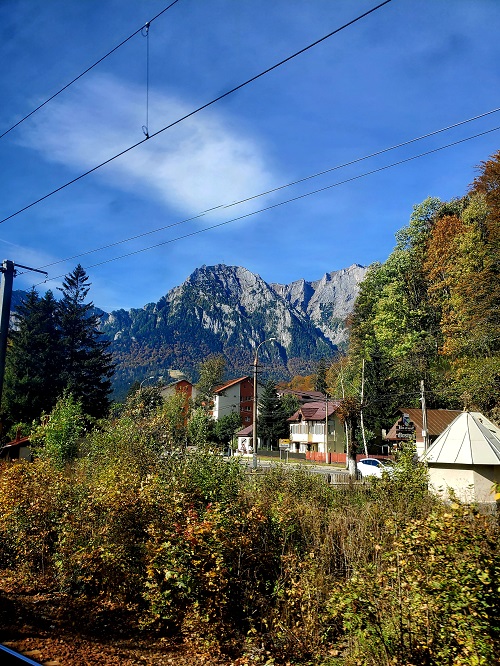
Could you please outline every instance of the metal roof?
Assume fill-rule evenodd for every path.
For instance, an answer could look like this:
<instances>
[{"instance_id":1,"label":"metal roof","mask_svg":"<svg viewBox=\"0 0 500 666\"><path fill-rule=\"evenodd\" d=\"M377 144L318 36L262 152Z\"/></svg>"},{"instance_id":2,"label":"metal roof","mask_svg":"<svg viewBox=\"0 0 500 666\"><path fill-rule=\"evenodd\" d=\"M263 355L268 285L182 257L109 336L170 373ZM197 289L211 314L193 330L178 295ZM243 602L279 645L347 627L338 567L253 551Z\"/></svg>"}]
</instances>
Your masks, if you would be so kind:
<instances>
[{"instance_id":1,"label":"metal roof","mask_svg":"<svg viewBox=\"0 0 500 666\"><path fill-rule=\"evenodd\" d=\"M480 465L500 465L500 429L479 412L462 412L441 434L427 451L424 458L429 464Z\"/></svg>"},{"instance_id":2,"label":"metal roof","mask_svg":"<svg viewBox=\"0 0 500 666\"><path fill-rule=\"evenodd\" d=\"M217 387L212 392L217 393L226 389L243 381L244 380L250 380L252 379L248 376L244 376L239 378L231 380Z\"/></svg>"},{"instance_id":3,"label":"metal roof","mask_svg":"<svg viewBox=\"0 0 500 666\"><path fill-rule=\"evenodd\" d=\"M236 434L237 437L251 436L253 431L253 425L250 425L238 431Z\"/></svg>"},{"instance_id":4,"label":"metal roof","mask_svg":"<svg viewBox=\"0 0 500 666\"><path fill-rule=\"evenodd\" d=\"M315 402L304 403L287 421L317 421L325 419L325 401L313 401ZM328 417L332 416L339 406L339 401L334 401L328 400Z\"/></svg>"},{"instance_id":5,"label":"metal roof","mask_svg":"<svg viewBox=\"0 0 500 666\"><path fill-rule=\"evenodd\" d=\"M434 409L427 409L427 428L429 436L434 437L440 435L443 431L456 417L462 413L460 410ZM409 415L410 420L414 423L416 432L415 433L416 439L422 441L423 414L421 409L417 408L399 408L400 413ZM400 441L396 434L396 429L399 419L389 431L386 436L386 440Z\"/></svg>"}]
</instances>

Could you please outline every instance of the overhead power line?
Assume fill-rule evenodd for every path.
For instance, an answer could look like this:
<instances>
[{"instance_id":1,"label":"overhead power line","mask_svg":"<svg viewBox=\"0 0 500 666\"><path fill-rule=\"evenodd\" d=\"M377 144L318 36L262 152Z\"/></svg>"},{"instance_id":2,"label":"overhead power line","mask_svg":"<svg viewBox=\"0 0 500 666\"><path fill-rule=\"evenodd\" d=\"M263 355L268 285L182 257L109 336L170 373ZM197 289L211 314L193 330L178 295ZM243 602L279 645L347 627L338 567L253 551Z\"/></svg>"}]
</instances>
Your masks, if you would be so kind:
<instances>
[{"instance_id":1,"label":"overhead power line","mask_svg":"<svg viewBox=\"0 0 500 666\"><path fill-rule=\"evenodd\" d=\"M331 189L389 169L438 152L445 149L455 146L491 133L500 130L500 126L488 130L424 152L372 170L297 196L233 218L168 240L109 259L87 266L88 269L97 267L153 249L181 240L192 237L211 230L222 227L234 222L259 214ZM65 273L50 279L55 280L64 277Z\"/></svg>"},{"instance_id":2,"label":"overhead power line","mask_svg":"<svg viewBox=\"0 0 500 666\"><path fill-rule=\"evenodd\" d=\"M417 137L380 150L375 152L329 168L265 191L233 202L229 204L221 204L179 221L123 239L43 265L41 268L47 268L68 261L85 256L151 235L155 234L200 218L216 210L230 208L282 190L332 172L361 162L436 135L488 116L500 111L500 107L492 110Z\"/></svg>"},{"instance_id":3,"label":"overhead power line","mask_svg":"<svg viewBox=\"0 0 500 666\"><path fill-rule=\"evenodd\" d=\"M0 139L5 136L25 121L50 102L98 65L138 34L142 32L145 26L147 26L158 18L176 4L180 0L174 0L174 1L146 23L125 39L94 63L82 72L50 97L43 102L0 135Z\"/></svg>"},{"instance_id":4,"label":"overhead power line","mask_svg":"<svg viewBox=\"0 0 500 666\"><path fill-rule=\"evenodd\" d=\"M359 21L393 0L385 0L385 1L360 15L324 36L263 71L199 107L138 142L132 145L108 159L43 196L4 218L0 220L1 224L27 210L94 172L141 145L147 141L159 135L232 94L276 69L343 30Z\"/></svg>"}]
</instances>

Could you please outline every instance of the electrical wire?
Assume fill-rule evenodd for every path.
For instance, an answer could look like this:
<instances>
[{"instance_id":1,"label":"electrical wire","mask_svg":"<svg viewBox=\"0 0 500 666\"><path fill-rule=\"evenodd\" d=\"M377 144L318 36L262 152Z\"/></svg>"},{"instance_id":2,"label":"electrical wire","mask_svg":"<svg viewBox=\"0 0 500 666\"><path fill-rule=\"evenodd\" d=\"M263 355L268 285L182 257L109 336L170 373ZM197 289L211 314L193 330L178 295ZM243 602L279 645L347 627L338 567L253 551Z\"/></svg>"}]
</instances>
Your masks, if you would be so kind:
<instances>
[{"instance_id":1,"label":"electrical wire","mask_svg":"<svg viewBox=\"0 0 500 666\"><path fill-rule=\"evenodd\" d=\"M0 139L1 139L25 121L67 89L94 68L133 38L134 36L143 31L143 29L158 18L176 4L180 0L173 0L173 2L142 26L90 66L42 103L0 135Z\"/></svg>"},{"instance_id":2,"label":"electrical wire","mask_svg":"<svg viewBox=\"0 0 500 666\"><path fill-rule=\"evenodd\" d=\"M111 243L41 266L40 268L46 268L123 244L150 235L175 227L200 218L215 210L230 208L282 190L332 172L361 162L436 135L488 116L500 111L500 107L494 109L467 119L392 146L352 160L290 182L282 185L228 204L222 204L203 211L191 217Z\"/></svg>"},{"instance_id":3,"label":"electrical wire","mask_svg":"<svg viewBox=\"0 0 500 666\"><path fill-rule=\"evenodd\" d=\"M446 149L486 135L496 131L500 130L500 125L488 130L424 152L372 170L297 196L230 219L168 240L109 259L93 264L87 267L88 269L97 267L125 258L181 240L195 236L210 230L222 227L234 222L280 207L287 204L301 200L313 195L324 192L335 187L352 182L360 179L421 158L441 151ZM64 274L49 279L56 280L64 276ZM35 285L42 284L48 280L44 281Z\"/></svg>"},{"instance_id":4,"label":"electrical wire","mask_svg":"<svg viewBox=\"0 0 500 666\"><path fill-rule=\"evenodd\" d=\"M138 142L132 145L115 155L36 200L4 218L0 220L0 224L9 220L75 183L153 138L168 130L214 104L248 85L314 47L384 6L393 0L385 0L385 1L303 48L277 63L199 107Z\"/></svg>"}]
</instances>

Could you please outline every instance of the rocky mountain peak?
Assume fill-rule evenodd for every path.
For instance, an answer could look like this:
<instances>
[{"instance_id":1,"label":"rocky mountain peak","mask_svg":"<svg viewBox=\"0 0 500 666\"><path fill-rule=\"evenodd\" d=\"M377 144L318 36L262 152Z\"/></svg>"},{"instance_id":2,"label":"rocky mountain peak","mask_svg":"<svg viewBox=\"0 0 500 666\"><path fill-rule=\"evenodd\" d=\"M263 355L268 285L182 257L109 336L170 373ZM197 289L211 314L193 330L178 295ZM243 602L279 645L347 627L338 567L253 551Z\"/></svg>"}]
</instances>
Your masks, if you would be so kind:
<instances>
[{"instance_id":1,"label":"rocky mountain peak","mask_svg":"<svg viewBox=\"0 0 500 666\"><path fill-rule=\"evenodd\" d=\"M116 356L122 364L138 368L137 363L144 363L144 374L160 368L177 368L195 378L198 364L211 353L222 353L228 359L228 373L232 376L247 374L251 371L252 355L256 344L269 337L276 337L279 343L261 351L268 368L273 368L275 375L284 377L312 372L318 359L334 355L338 345L346 342L345 319L352 310L359 285L367 269L357 266L329 273L316 281L297 280L287 285L269 284L263 278L243 267L219 264L199 267L180 285L172 289L156 303L141 309L115 312L103 319L102 330L112 342ZM132 371L118 370L121 380Z\"/></svg>"}]
</instances>

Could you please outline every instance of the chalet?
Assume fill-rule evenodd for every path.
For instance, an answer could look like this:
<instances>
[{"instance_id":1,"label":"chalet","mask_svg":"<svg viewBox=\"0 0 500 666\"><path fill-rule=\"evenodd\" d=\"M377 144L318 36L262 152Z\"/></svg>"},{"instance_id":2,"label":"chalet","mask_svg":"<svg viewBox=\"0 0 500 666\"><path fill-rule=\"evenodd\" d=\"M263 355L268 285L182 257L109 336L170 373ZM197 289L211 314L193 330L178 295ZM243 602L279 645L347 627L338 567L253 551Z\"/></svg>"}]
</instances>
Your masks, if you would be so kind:
<instances>
[{"instance_id":1,"label":"chalet","mask_svg":"<svg viewBox=\"0 0 500 666\"><path fill-rule=\"evenodd\" d=\"M344 428L336 412L339 406L339 400L326 400L306 402L288 419L290 426L290 452L306 453L306 458L329 462L338 461L341 457L345 458L345 433Z\"/></svg>"},{"instance_id":2,"label":"chalet","mask_svg":"<svg viewBox=\"0 0 500 666\"><path fill-rule=\"evenodd\" d=\"M415 442L418 456L422 456L424 449L423 416L422 410L417 408L399 408L401 416L383 438L391 447L396 449L405 441L411 441ZM432 444L436 439L462 411L458 410L433 409L426 410L427 420L427 428L428 444Z\"/></svg>"}]
</instances>

